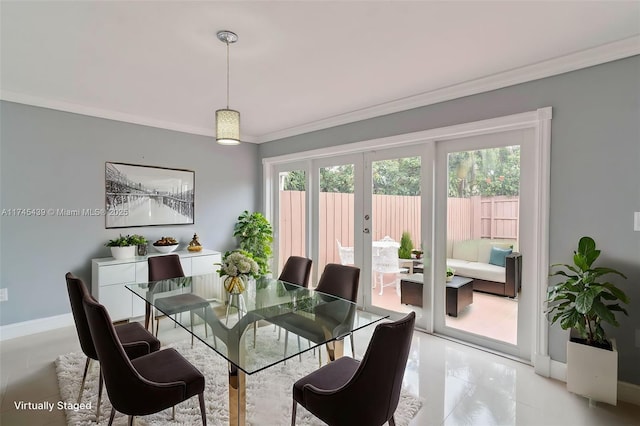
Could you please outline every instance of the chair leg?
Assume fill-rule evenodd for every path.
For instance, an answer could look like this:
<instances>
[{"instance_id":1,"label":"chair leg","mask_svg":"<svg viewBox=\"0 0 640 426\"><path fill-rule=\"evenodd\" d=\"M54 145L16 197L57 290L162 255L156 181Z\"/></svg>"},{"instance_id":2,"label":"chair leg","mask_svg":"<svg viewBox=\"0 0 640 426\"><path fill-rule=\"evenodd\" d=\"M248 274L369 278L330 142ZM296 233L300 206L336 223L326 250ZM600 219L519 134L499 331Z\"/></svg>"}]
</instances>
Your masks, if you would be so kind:
<instances>
[{"instance_id":1,"label":"chair leg","mask_svg":"<svg viewBox=\"0 0 640 426\"><path fill-rule=\"evenodd\" d=\"M96 422L99 422L100 416L100 411L101 399L103 388L103 377L101 373L101 369L100 367L99 376L99 382L98 397L96 409Z\"/></svg>"},{"instance_id":2,"label":"chair leg","mask_svg":"<svg viewBox=\"0 0 640 426\"><path fill-rule=\"evenodd\" d=\"M175 420L175 406L176 405L172 406L172 420Z\"/></svg>"},{"instance_id":3,"label":"chair leg","mask_svg":"<svg viewBox=\"0 0 640 426\"><path fill-rule=\"evenodd\" d=\"M194 319L194 315L193 311L190 311L190 321L191 339L191 348L193 348L194 340L193 327Z\"/></svg>"},{"instance_id":4,"label":"chair leg","mask_svg":"<svg viewBox=\"0 0 640 426\"><path fill-rule=\"evenodd\" d=\"M108 426L111 426L113 422L115 415L115 410L116 409L112 408L109 419Z\"/></svg>"},{"instance_id":5,"label":"chair leg","mask_svg":"<svg viewBox=\"0 0 640 426\"><path fill-rule=\"evenodd\" d=\"M206 426L207 422L206 421L206 413L205 406L204 393L201 393L198 395L200 408L201 413L202 423L203 426Z\"/></svg>"},{"instance_id":6,"label":"chair leg","mask_svg":"<svg viewBox=\"0 0 640 426\"><path fill-rule=\"evenodd\" d=\"M286 358L287 353L288 341L288 330L285 330L285 334L284 349L284 357ZM286 364L286 361L285 362Z\"/></svg>"},{"instance_id":7,"label":"chair leg","mask_svg":"<svg viewBox=\"0 0 640 426\"><path fill-rule=\"evenodd\" d=\"M352 333L350 333L350 340L352 353L352 357L355 358L355 354L354 339L354 334Z\"/></svg>"},{"instance_id":8,"label":"chair leg","mask_svg":"<svg viewBox=\"0 0 640 426\"><path fill-rule=\"evenodd\" d=\"M389 426L395 426L395 421L393 415L392 415L388 422Z\"/></svg>"},{"instance_id":9,"label":"chair leg","mask_svg":"<svg viewBox=\"0 0 640 426\"><path fill-rule=\"evenodd\" d=\"M296 420L297 402L294 398L293 400L292 416L291 425L291 426L295 426Z\"/></svg>"},{"instance_id":10,"label":"chair leg","mask_svg":"<svg viewBox=\"0 0 640 426\"><path fill-rule=\"evenodd\" d=\"M87 357L83 376L77 401L77 403L80 403L81 401L82 396L85 384L85 382L89 367L91 363L91 358Z\"/></svg>"},{"instance_id":11,"label":"chair leg","mask_svg":"<svg viewBox=\"0 0 640 426\"><path fill-rule=\"evenodd\" d=\"M134 424L134 416L132 415L130 415L128 421L128 426L133 426Z\"/></svg>"},{"instance_id":12,"label":"chair leg","mask_svg":"<svg viewBox=\"0 0 640 426\"><path fill-rule=\"evenodd\" d=\"M302 362L301 347L301 343L300 336L297 336L298 345L299 357L300 362Z\"/></svg>"},{"instance_id":13,"label":"chair leg","mask_svg":"<svg viewBox=\"0 0 640 426\"><path fill-rule=\"evenodd\" d=\"M257 321L253 323L253 348L257 347L256 346L256 341L257 325Z\"/></svg>"}]
</instances>

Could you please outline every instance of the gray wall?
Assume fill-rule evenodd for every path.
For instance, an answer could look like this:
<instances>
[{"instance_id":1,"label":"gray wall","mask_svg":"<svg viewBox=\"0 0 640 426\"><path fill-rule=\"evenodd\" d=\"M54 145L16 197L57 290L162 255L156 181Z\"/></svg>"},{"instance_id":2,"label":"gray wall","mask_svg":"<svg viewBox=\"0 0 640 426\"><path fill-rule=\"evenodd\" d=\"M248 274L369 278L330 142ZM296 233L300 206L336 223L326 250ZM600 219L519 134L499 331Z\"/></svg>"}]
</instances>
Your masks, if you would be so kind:
<instances>
[{"instance_id":1,"label":"gray wall","mask_svg":"<svg viewBox=\"0 0 640 426\"><path fill-rule=\"evenodd\" d=\"M629 317L621 317L621 327L607 330L619 343L619 379L640 385L640 370L637 365L640 355L640 348L636 347L634 334L640 327L640 232L633 232L633 212L640 210L640 58L637 56L565 74L489 92L263 144L259 148L259 159L290 153L457 124L528 111L547 106L553 106L551 166L550 243L550 263L571 263L573 251L582 235L592 235L603 252L599 264L617 268L628 276L627 280L612 278L632 298ZM550 352L552 359L564 362L566 358L566 333L554 326L550 331Z\"/></svg>"},{"instance_id":2,"label":"gray wall","mask_svg":"<svg viewBox=\"0 0 640 426\"><path fill-rule=\"evenodd\" d=\"M238 215L245 209L252 211L256 208L260 174L256 163L257 147L253 144L225 147L217 145L212 138L181 133L6 102L1 102L0 109L0 208L63 208L67 209L104 208L104 176L105 162L119 162L195 170L195 225L139 227L105 230L105 217L0 217L0 287L8 287L9 301L3 302L0 311L1 325L58 315L71 312L63 274L71 270L89 284L91 280L90 259L111 256L104 242L121 234L140 233L152 241L164 235L174 236L186 245L195 231L206 248L223 251L235 246L232 229Z\"/></svg>"}]
</instances>

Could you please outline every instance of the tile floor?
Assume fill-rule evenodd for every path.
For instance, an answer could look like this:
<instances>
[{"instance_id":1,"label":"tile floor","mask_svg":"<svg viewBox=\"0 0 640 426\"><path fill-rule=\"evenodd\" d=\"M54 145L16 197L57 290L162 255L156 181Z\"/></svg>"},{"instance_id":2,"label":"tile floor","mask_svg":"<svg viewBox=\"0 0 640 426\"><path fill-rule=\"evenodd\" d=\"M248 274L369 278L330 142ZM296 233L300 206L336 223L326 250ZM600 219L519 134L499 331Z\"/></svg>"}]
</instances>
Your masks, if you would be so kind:
<instances>
[{"instance_id":1,"label":"tile floor","mask_svg":"<svg viewBox=\"0 0 640 426\"><path fill-rule=\"evenodd\" d=\"M536 375L529 366L444 339L415 331L404 384L424 401L422 408L412 422L411 426L442 425L462 425L483 426L488 425L581 426L640 425L640 406L620 402L616 408L602 403L590 408L587 400L566 391L564 383ZM54 362L58 355L80 350L74 327L69 327L45 333L0 342L1 403L0 424L8 426L66 425L64 413L56 410L51 413L16 411L14 401L44 401L57 402L59 398ZM181 328L173 329L168 321L162 321L160 338L164 341L185 340L188 336ZM356 350L361 357L367 345L370 331L362 330L356 333Z\"/></svg>"}]
</instances>

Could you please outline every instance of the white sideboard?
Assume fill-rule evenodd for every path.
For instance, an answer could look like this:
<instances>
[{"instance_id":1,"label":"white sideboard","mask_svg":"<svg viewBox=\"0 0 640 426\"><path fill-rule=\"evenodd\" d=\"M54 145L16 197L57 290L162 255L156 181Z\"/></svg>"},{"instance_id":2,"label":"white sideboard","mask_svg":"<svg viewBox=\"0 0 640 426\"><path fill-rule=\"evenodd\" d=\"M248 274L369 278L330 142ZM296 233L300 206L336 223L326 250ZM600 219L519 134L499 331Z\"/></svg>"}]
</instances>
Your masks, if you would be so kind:
<instances>
[{"instance_id":1,"label":"white sideboard","mask_svg":"<svg viewBox=\"0 0 640 426\"><path fill-rule=\"evenodd\" d=\"M137 283L143 283L148 281L148 257L165 255L158 253L152 253L147 256L137 256L133 258L117 260L112 257L92 259L92 278L91 293L98 301L106 307L113 321L125 320L136 317L144 316L145 310L144 302L125 287L126 284ZM185 276L201 275L214 273L218 268L215 264L221 262L221 252L204 249L200 252L178 251L171 254L179 254ZM211 285L216 289L221 288L220 277L215 276Z\"/></svg>"}]
</instances>

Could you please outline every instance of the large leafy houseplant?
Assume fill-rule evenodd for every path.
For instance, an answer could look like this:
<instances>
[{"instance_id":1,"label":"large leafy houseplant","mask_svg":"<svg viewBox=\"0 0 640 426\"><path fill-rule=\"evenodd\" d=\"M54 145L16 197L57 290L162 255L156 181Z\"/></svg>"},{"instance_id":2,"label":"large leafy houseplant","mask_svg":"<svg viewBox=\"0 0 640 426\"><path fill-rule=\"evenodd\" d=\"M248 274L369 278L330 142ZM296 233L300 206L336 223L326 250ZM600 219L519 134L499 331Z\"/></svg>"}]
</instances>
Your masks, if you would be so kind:
<instances>
[{"instance_id":1,"label":"large leafy houseplant","mask_svg":"<svg viewBox=\"0 0 640 426\"><path fill-rule=\"evenodd\" d=\"M564 277L564 281L549 287L547 295L548 313L551 325L559 321L562 328L575 330L587 345L607 348L611 347L601 323L605 322L615 326L620 326L615 317L616 311L629 315L620 303L628 304L629 300L625 293L614 284L603 279L604 275L615 274L627 279L625 275L615 269L604 267L594 267L593 264L601 253L596 247L595 241L591 238L585 236L580 239L577 251L574 251L573 264L554 264L551 268L561 268L550 275Z\"/></svg>"},{"instance_id":2,"label":"large leafy houseplant","mask_svg":"<svg viewBox=\"0 0 640 426\"><path fill-rule=\"evenodd\" d=\"M264 276L270 272L269 260L272 253L272 249L271 244L273 240L273 232L272 227L268 220L259 212L250 213L246 210L239 216L234 228L234 236L238 237L240 241L240 249L250 253L258 265L260 275Z\"/></svg>"}]
</instances>

